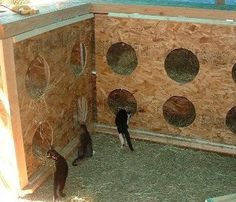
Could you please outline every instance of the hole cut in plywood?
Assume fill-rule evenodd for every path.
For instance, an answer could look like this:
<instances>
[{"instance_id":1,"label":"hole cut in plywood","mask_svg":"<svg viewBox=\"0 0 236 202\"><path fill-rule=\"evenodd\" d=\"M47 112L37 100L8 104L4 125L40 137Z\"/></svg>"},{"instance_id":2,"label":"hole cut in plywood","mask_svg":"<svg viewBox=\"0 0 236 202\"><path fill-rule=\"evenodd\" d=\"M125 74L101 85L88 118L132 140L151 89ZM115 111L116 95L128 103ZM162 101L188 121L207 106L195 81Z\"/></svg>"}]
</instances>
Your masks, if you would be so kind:
<instances>
[{"instance_id":1,"label":"hole cut in plywood","mask_svg":"<svg viewBox=\"0 0 236 202\"><path fill-rule=\"evenodd\" d=\"M126 109L124 110L129 111L133 114L135 114L137 110L137 102L135 98L132 93L124 89L115 89L109 94L108 99L108 105L111 111L115 114L121 109Z\"/></svg>"},{"instance_id":2,"label":"hole cut in plywood","mask_svg":"<svg viewBox=\"0 0 236 202\"><path fill-rule=\"evenodd\" d=\"M175 49L170 52L167 56L165 60L164 66L168 76L175 81L181 83L186 83L191 81L195 78L199 71L199 62L197 56L189 50L182 48L178 48L180 49Z\"/></svg>"},{"instance_id":3,"label":"hole cut in plywood","mask_svg":"<svg viewBox=\"0 0 236 202\"><path fill-rule=\"evenodd\" d=\"M129 75L134 71L138 64L138 60L136 54L136 53L133 47L123 42L119 42L110 46L110 48L109 48L106 56L109 67L116 73L123 75Z\"/></svg>"},{"instance_id":4,"label":"hole cut in plywood","mask_svg":"<svg viewBox=\"0 0 236 202\"><path fill-rule=\"evenodd\" d=\"M72 71L76 76L80 76L83 72L84 69L86 65L87 57L87 53L86 49L85 44L79 42L75 44L72 49L70 62L70 66L72 70Z\"/></svg>"},{"instance_id":5,"label":"hole cut in plywood","mask_svg":"<svg viewBox=\"0 0 236 202\"><path fill-rule=\"evenodd\" d=\"M235 106L231 108L228 112L226 116L226 124L229 129L235 134L236 134L236 106Z\"/></svg>"},{"instance_id":6,"label":"hole cut in plywood","mask_svg":"<svg viewBox=\"0 0 236 202\"><path fill-rule=\"evenodd\" d=\"M195 119L196 115L195 108L191 101L190 102L187 98L180 96L173 96L166 101L163 106L163 115L165 119L168 123L177 127L186 127L193 123L193 122Z\"/></svg>"},{"instance_id":7,"label":"hole cut in plywood","mask_svg":"<svg viewBox=\"0 0 236 202\"><path fill-rule=\"evenodd\" d=\"M79 97L74 100L73 100L72 104L73 108L73 114L74 128L76 128L81 124L86 124L88 112L88 104L87 99L83 96L81 96Z\"/></svg>"},{"instance_id":8,"label":"hole cut in plywood","mask_svg":"<svg viewBox=\"0 0 236 202\"><path fill-rule=\"evenodd\" d=\"M232 77L235 83L236 83L236 63L235 63L232 69Z\"/></svg>"},{"instance_id":9,"label":"hole cut in plywood","mask_svg":"<svg viewBox=\"0 0 236 202\"><path fill-rule=\"evenodd\" d=\"M36 99L41 97L44 93L46 89L49 84L50 78L50 71L49 66L45 59L41 56L39 55L35 57L29 66L29 67L26 73L25 83L26 89L31 98Z\"/></svg>"},{"instance_id":10,"label":"hole cut in plywood","mask_svg":"<svg viewBox=\"0 0 236 202\"><path fill-rule=\"evenodd\" d=\"M32 151L34 156L37 157L38 160L45 160L46 154L53 142L53 130L51 125L47 122L41 122L43 123L39 123L34 134L32 142Z\"/></svg>"}]
</instances>

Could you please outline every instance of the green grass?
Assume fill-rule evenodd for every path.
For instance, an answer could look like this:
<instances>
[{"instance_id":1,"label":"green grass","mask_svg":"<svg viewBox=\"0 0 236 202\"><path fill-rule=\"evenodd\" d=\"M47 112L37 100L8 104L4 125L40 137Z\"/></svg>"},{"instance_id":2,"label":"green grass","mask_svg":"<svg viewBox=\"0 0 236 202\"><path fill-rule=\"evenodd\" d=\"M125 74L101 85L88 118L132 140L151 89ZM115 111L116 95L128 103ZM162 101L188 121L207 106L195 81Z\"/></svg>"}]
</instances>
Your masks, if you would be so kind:
<instances>
[{"instance_id":1,"label":"green grass","mask_svg":"<svg viewBox=\"0 0 236 202\"><path fill-rule=\"evenodd\" d=\"M141 141L133 141L135 151L132 152L127 149L121 149L118 138L100 134L93 136L95 154L92 158L83 160L77 168L70 165L75 155L71 156L68 162L70 166L69 170L69 176L67 180L66 189L67 196L63 201L70 201L77 196L77 201L115 202L185 202L203 201L207 198L235 193L236 181L236 159L232 157L227 157L212 153L179 148L171 146ZM50 201L52 198L52 176L32 195L27 196L26 199L40 201Z\"/></svg>"}]
</instances>

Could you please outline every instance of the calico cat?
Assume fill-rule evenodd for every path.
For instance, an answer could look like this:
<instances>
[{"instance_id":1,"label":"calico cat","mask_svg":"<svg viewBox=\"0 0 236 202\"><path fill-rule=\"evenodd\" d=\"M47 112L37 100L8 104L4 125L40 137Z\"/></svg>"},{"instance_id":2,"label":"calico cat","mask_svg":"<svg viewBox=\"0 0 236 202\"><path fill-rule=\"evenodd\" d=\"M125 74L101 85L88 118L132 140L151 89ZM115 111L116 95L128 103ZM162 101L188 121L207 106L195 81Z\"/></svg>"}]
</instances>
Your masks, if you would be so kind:
<instances>
[{"instance_id":1,"label":"calico cat","mask_svg":"<svg viewBox=\"0 0 236 202\"><path fill-rule=\"evenodd\" d=\"M126 111L127 110L121 109L120 109L116 115L115 121L119 135L120 143L121 141L121 146L124 147L126 143L125 142L126 140L131 151L134 151L130 138L130 135L128 131L128 126L129 120L131 116L131 113Z\"/></svg>"},{"instance_id":2,"label":"calico cat","mask_svg":"<svg viewBox=\"0 0 236 202\"><path fill-rule=\"evenodd\" d=\"M59 188L59 194L61 197L65 197L66 195L63 191L66 181L66 179L68 175L68 165L64 157L61 155L55 150L54 150L52 146L51 146L47 153L47 158L52 159L55 161L56 170L54 173L54 178L53 195L53 201L54 201L58 198L57 191Z\"/></svg>"},{"instance_id":3,"label":"calico cat","mask_svg":"<svg viewBox=\"0 0 236 202\"><path fill-rule=\"evenodd\" d=\"M77 157L72 163L73 166L77 166L79 161L80 160L86 157L92 157L93 155L93 151L92 140L90 134L87 129L86 125L85 124L81 124L79 130L79 142L77 148L78 146L78 152Z\"/></svg>"}]
</instances>

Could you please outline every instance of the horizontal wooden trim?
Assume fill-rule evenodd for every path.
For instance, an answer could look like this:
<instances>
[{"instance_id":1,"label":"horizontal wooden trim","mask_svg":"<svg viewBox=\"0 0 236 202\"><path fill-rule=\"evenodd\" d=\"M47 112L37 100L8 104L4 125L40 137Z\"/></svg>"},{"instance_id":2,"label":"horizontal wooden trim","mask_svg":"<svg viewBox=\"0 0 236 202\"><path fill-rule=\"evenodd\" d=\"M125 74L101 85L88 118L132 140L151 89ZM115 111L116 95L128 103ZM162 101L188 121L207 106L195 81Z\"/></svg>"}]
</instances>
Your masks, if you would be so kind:
<instances>
[{"instance_id":1,"label":"horizontal wooden trim","mask_svg":"<svg viewBox=\"0 0 236 202\"><path fill-rule=\"evenodd\" d=\"M236 146L232 145L223 144L210 142L205 140L201 140L190 138L179 136L170 135L151 132L143 130L139 130L135 129L134 130L130 129L131 137L135 139L145 140L155 142L166 144L174 145L176 146L195 149L200 150L215 152L230 155L235 155L236 153ZM101 124L95 124L95 128L96 132L98 132L108 134L113 134L111 135L117 134L117 131L115 127Z\"/></svg>"},{"instance_id":2,"label":"horizontal wooden trim","mask_svg":"<svg viewBox=\"0 0 236 202\"><path fill-rule=\"evenodd\" d=\"M81 15L84 15L90 13L90 8L91 8L90 4L82 4L84 5L80 5L55 11L48 13L39 13L39 14L28 17L26 17L22 19L17 21L13 21L8 23L0 24L0 39L3 38L7 38L29 31L58 22Z\"/></svg>"},{"instance_id":3,"label":"horizontal wooden trim","mask_svg":"<svg viewBox=\"0 0 236 202\"><path fill-rule=\"evenodd\" d=\"M236 12L234 11L218 10L210 9L188 8L179 7L157 6L134 5L109 4L92 4L91 7L91 12L96 13L108 13L112 12L117 13L121 12L122 13L135 13L151 15L168 16L177 17L182 16L192 18L199 18L214 19L225 20L227 19L236 20Z\"/></svg>"},{"instance_id":4,"label":"horizontal wooden trim","mask_svg":"<svg viewBox=\"0 0 236 202\"><path fill-rule=\"evenodd\" d=\"M231 194L223 196L212 198L208 198L210 199L205 200L205 202L235 202L236 200L236 194Z\"/></svg>"},{"instance_id":5,"label":"horizontal wooden trim","mask_svg":"<svg viewBox=\"0 0 236 202\"><path fill-rule=\"evenodd\" d=\"M108 13L108 16L113 17L124 18L141 19L150 20L169 21L179 22L183 22L206 24L221 25L232 26L236 26L236 21L226 20L208 19L195 18L183 17L177 17L165 16L149 15L139 14L133 13L135 14L117 13Z\"/></svg>"},{"instance_id":6,"label":"horizontal wooden trim","mask_svg":"<svg viewBox=\"0 0 236 202\"><path fill-rule=\"evenodd\" d=\"M89 19L94 18L94 15L92 14L84 14L86 15L79 16L62 21L51 24L43 27L37 28L28 32L25 32L21 34L17 35L14 37L13 38L14 43L24 40L28 38L34 37L35 36L52 30L65 26L75 23L85 20Z\"/></svg>"},{"instance_id":7,"label":"horizontal wooden trim","mask_svg":"<svg viewBox=\"0 0 236 202\"><path fill-rule=\"evenodd\" d=\"M157 6L138 5L116 4L85 4L79 5L75 3L75 6L67 8L61 8L61 10L56 10L51 12L45 11L39 7L40 13L36 15L25 17L18 18L11 14L8 15L12 15L11 21L5 22L0 20L0 39L7 38L18 35L24 32L26 32L49 25L58 22L66 20L81 15L92 13L101 13L99 14L108 13L128 13L130 14L135 13L149 15L176 17L201 18L199 19L210 19L227 20L225 19L236 21L236 11L220 10L209 9L187 8L179 7Z\"/></svg>"},{"instance_id":8,"label":"horizontal wooden trim","mask_svg":"<svg viewBox=\"0 0 236 202\"><path fill-rule=\"evenodd\" d=\"M8 124L7 126L9 131L13 137L17 168L18 172L19 182L19 187L21 188L25 186L28 182L25 154L23 138L22 131L21 121L19 105L17 87L15 66L14 55L13 42L11 38L3 40L0 40L0 64L1 76L3 88L4 93L7 98L9 103L10 111L8 119Z\"/></svg>"}]
</instances>

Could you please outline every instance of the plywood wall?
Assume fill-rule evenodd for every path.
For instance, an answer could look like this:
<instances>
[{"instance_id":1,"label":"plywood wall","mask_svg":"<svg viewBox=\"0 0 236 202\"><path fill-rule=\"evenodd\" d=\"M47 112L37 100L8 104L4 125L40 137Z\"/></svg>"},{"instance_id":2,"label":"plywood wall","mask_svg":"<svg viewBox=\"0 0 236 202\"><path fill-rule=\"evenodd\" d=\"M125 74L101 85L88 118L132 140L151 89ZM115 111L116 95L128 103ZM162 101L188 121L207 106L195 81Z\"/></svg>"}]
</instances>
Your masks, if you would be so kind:
<instances>
[{"instance_id":1,"label":"plywood wall","mask_svg":"<svg viewBox=\"0 0 236 202\"><path fill-rule=\"evenodd\" d=\"M26 154L26 158L28 173L29 176L33 174L41 164L42 162L37 159L33 153L33 139L36 129L40 123L48 123L53 131L53 142L55 146L62 148L72 140L76 135L73 129L75 123L74 118L77 100L80 96L84 96L88 102L88 111L87 124L91 124L93 117L92 110L93 102L92 90L93 86L91 72L94 67L94 25L93 20L86 20L81 22L57 29L14 44L14 48L17 80L17 88L20 106L20 110L24 143ZM48 86L41 96L33 99L29 94L26 87L26 74L32 62L38 55L47 62L48 66L45 70L45 74L49 81ZM75 75L71 68L71 55L73 47L77 43L84 43L87 57L86 61L85 68L81 75Z\"/></svg>"},{"instance_id":2,"label":"plywood wall","mask_svg":"<svg viewBox=\"0 0 236 202\"><path fill-rule=\"evenodd\" d=\"M132 93L137 101L138 111L131 120L130 124L130 128L156 132L160 133L206 140L213 142L235 144L236 142L236 135L228 129L225 123L225 118L227 113L232 107L236 105L236 85L232 78L232 68L236 61L236 27L189 23L152 20L135 19L119 18L109 17L105 15L96 15L95 28L97 83L97 113L98 124L114 125L114 115L108 107L107 100L110 92L120 88L125 89ZM178 48L184 48L193 52L197 57L200 64L200 68L196 77L190 82L181 84L171 79L167 74L164 67L165 59L169 52ZM186 127L176 127L167 123L163 116L163 104L172 96L184 96L193 103L196 111L196 117L193 123ZM118 42L123 42L129 44L135 49L138 59L138 65L131 75L121 75L113 72L107 63L106 56L108 50L111 45Z\"/></svg>"}]
</instances>

